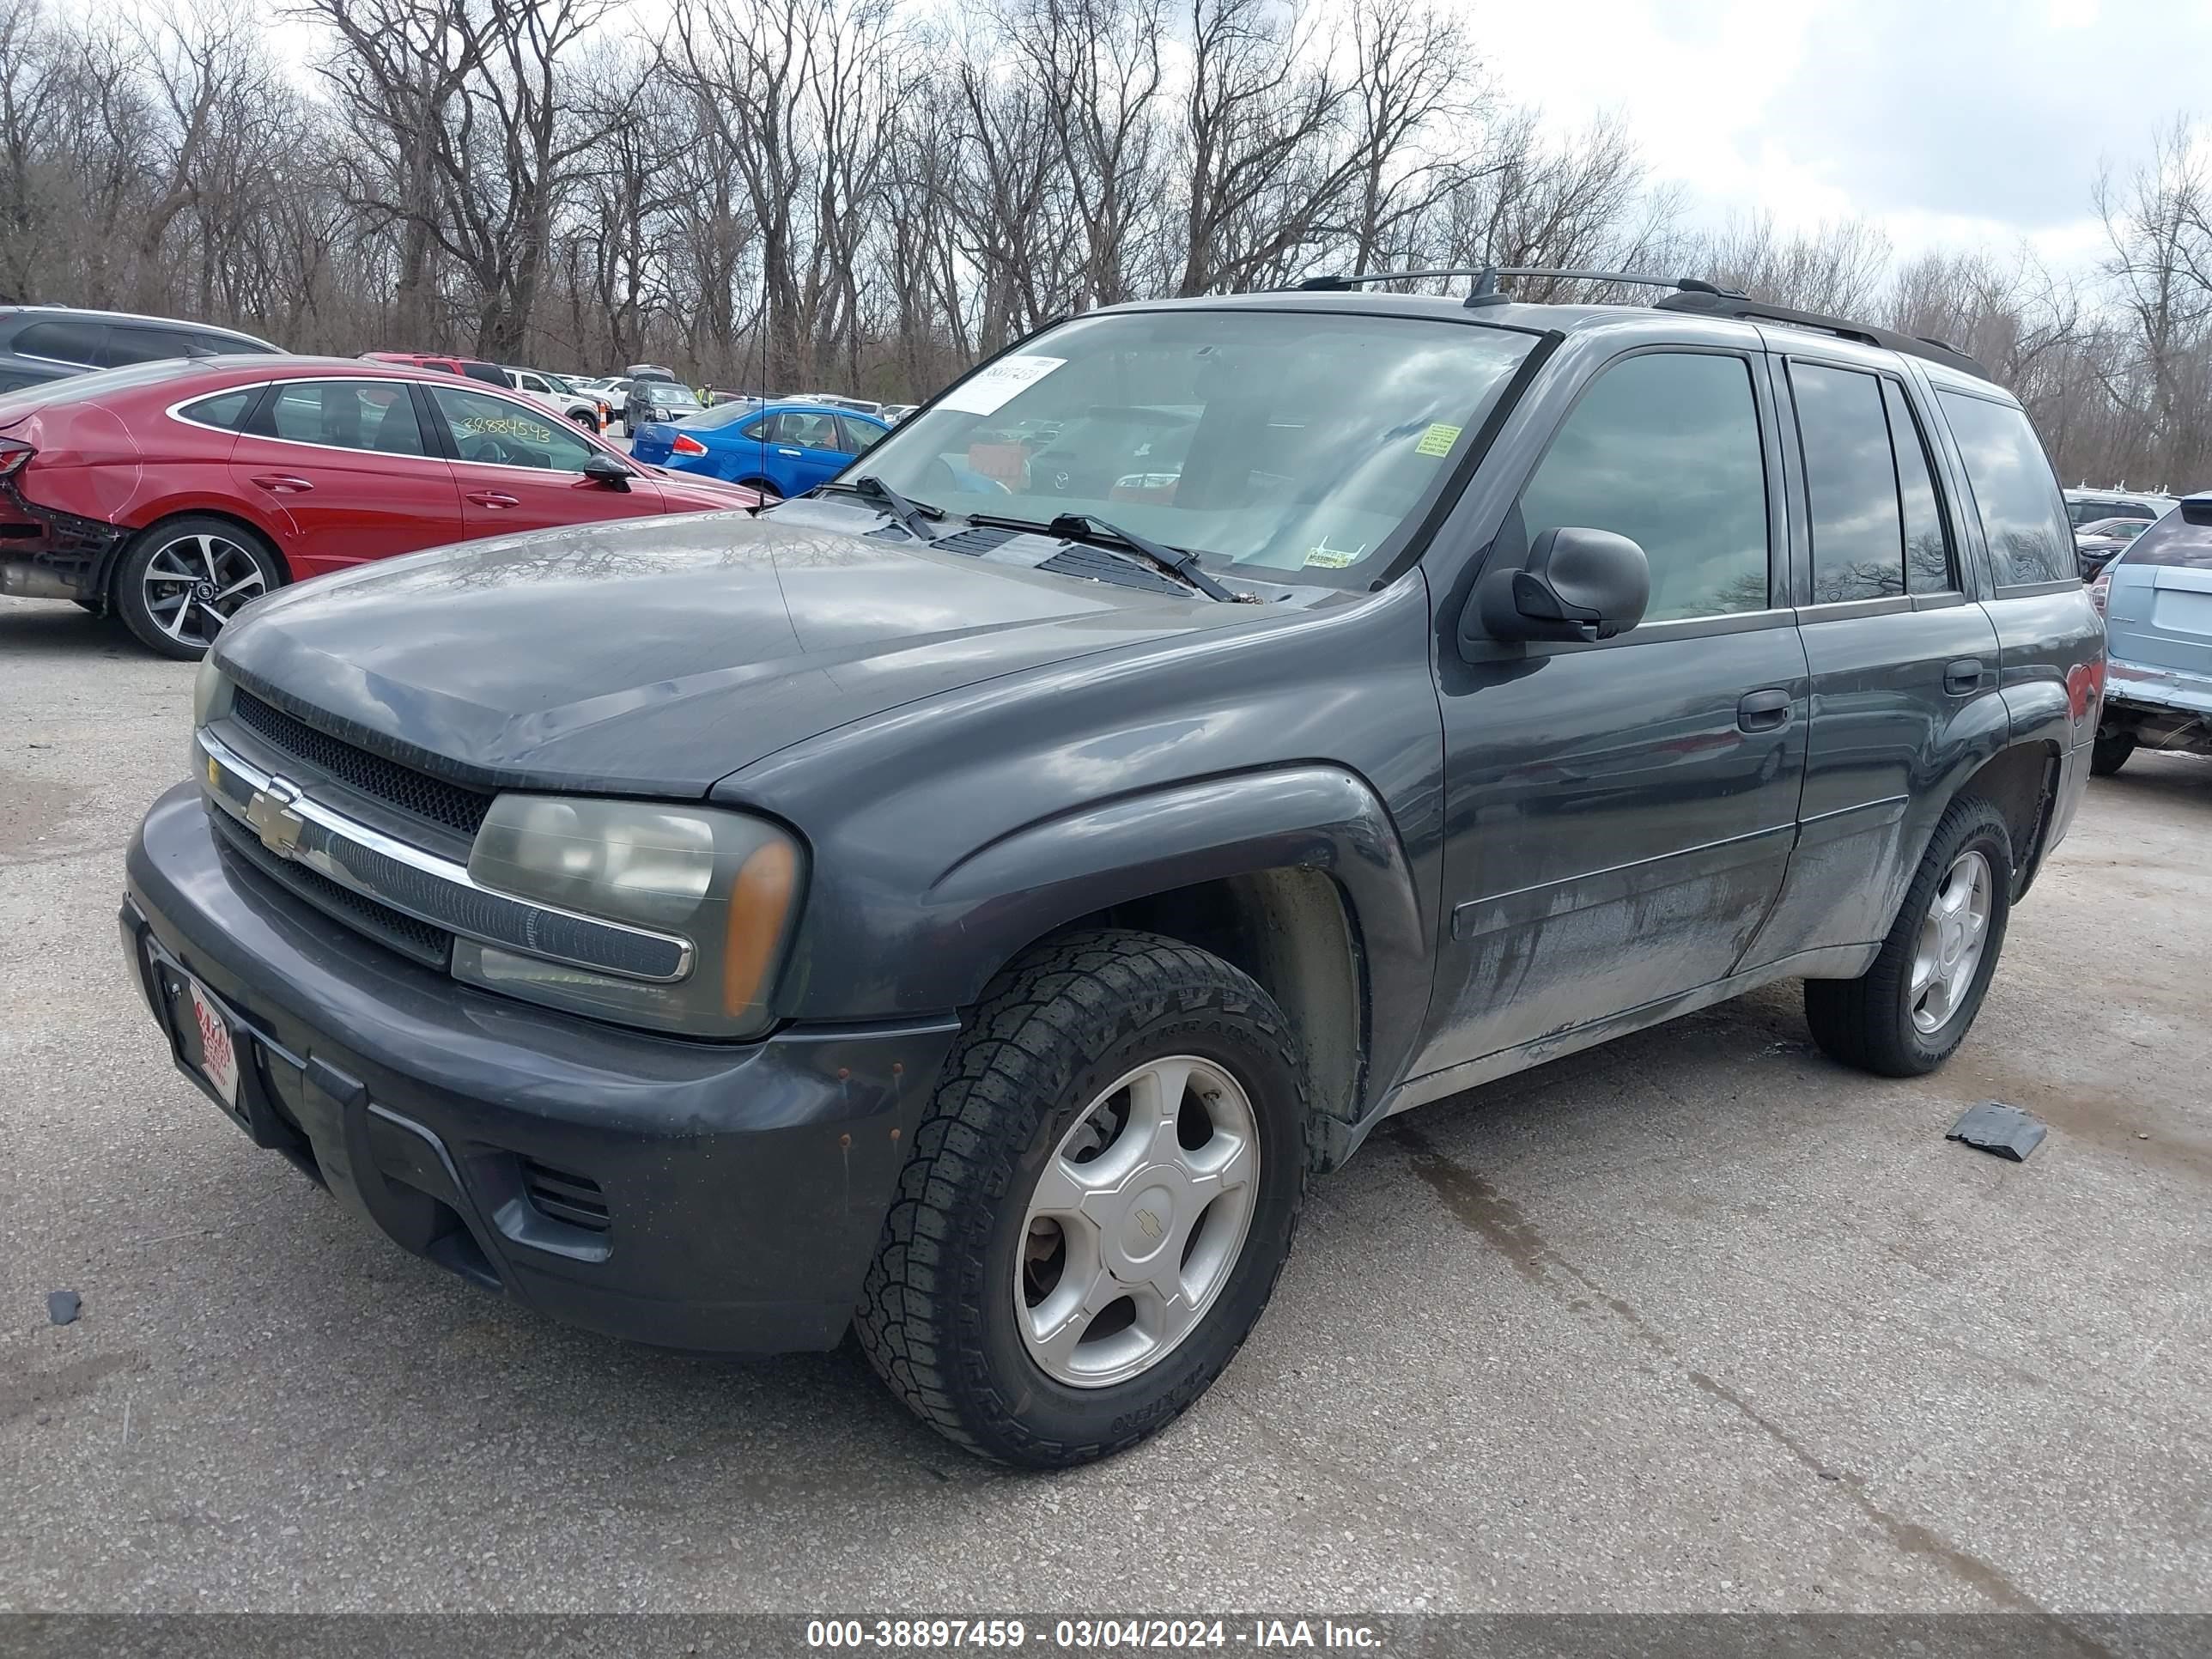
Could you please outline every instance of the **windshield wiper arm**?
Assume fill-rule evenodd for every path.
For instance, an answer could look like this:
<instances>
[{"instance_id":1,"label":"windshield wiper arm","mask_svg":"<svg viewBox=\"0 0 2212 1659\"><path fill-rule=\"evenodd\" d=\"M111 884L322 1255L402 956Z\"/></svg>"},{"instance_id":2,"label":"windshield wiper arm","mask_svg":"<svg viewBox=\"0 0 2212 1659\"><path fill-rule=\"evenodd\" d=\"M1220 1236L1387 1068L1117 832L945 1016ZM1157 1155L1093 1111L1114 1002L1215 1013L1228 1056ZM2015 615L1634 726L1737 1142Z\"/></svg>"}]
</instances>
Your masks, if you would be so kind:
<instances>
[{"instance_id":1,"label":"windshield wiper arm","mask_svg":"<svg viewBox=\"0 0 2212 1659\"><path fill-rule=\"evenodd\" d=\"M915 540L927 543L933 538L925 522L927 518L943 518L942 510L932 505L913 501L872 472L848 481L839 481L823 485L823 489L845 490L884 506Z\"/></svg>"},{"instance_id":2,"label":"windshield wiper arm","mask_svg":"<svg viewBox=\"0 0 2212 1659\"><path fill-rule=\"evenodd\" d=\"M1218 602L1243 603L1243 598L1222 585L1204 571L1194 554L1157 542L1088 513L1067 513L1055 517L1046 526L1047 533L1065 538L1097 541L1104 538L1116 541L1149 563Z\"/></svg>"}]
</instances>

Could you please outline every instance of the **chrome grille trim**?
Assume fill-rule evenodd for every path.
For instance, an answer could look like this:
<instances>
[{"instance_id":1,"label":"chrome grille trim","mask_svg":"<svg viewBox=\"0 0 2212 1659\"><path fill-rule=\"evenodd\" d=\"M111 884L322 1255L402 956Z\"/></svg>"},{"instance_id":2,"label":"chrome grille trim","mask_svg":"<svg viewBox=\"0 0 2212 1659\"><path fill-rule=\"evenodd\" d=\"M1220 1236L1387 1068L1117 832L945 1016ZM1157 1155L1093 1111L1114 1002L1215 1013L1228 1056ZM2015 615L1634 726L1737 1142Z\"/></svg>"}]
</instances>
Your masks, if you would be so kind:
<instances>
[{"instance_id":1,"label":"chrome grille trim","mask_svg":"<svg viewBox=\"0 0 2212 1659\"><path fill-rule=\"evenodd\" d=\"M211 804L237 820L276 855L291 860L355 893L418 921L482 943L594 972L657 983L675 982L690 973L694 951L686 939L513 897L477 884L464 865L404 842L330 809L245 759L204 727L194 733L203 793ZM252 816L258 798L264 819L273 808L298 819L298 830L288 847L277 847Z\"/></svg>"}]
</instances>

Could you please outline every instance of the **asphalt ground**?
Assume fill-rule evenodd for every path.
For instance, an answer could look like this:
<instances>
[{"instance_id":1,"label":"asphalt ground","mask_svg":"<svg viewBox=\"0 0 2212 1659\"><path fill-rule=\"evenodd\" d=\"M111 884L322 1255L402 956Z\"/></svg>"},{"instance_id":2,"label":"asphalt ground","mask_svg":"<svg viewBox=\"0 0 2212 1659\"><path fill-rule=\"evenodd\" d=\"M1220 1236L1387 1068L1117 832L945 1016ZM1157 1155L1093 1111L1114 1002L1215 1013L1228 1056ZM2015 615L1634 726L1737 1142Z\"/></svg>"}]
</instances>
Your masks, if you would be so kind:
<instances>
[{"instance_id":1,"label":"asphalt ground","mask_svg":"<svg viewBox=\"0 0 2212 1659\"><path fill-rule=\"evenodd\" d=\"M1312 1195L1294 1258L1255 1336L1212 1394L1155 1442L1109 1464L1048 1477L980 1464L923 1430L878 1388L855 1351L740 1364L672 1357L556 1328L365 1233L281 1159L258 1152L180 1076L124 973L114 920L125 842L144 805L184 771L191 667L155 660L71 605L0 601L0 1606L15 1609L1056 1610L2200 1610L2212 1609L2212 763L2146 755L2092 789L2069 838L2018 913L1989 1002L1962 1053L1931 1079L1884 1083L1838 1069L1810 1048L1794 987L1779 987L1398 1119ZM1962 1108L1990 1097L2033 1110L2052 1133L2024 1165L1944 1141ZM49 1324L47 1292L80 1292L78 1321Z\"/></svg>"}]
</instances>

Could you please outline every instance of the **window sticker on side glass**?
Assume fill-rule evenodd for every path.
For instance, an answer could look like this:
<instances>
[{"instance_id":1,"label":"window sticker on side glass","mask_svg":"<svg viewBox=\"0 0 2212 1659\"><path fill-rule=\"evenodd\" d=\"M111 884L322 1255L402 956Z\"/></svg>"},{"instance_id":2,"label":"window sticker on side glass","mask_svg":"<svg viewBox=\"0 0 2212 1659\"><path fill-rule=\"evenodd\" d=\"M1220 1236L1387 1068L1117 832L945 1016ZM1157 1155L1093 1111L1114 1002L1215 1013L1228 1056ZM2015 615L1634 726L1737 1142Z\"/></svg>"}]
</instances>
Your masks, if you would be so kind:
<instances>
[{"instance_id":1,"label":"window sticker on side glass","mask_svg":"<svg viewBox=\"0 0 2212 1659\"><path fill-rule=\"evenodd\" d=\"M1423 456L1437 457L1447 455L1464 428L1459 426L1438 422L1430 424L1416 445L1416 453Z\"/></svg>"},{"instance_id":2,"label":"window sticker on side glass","mask_svg":"<svg viewBox=\"0 0 2212 1659\"><path fill-rule=\"evenodd\" d=\"M992 414L1021 392L1064 365L1066 359L1042 356L1018 356L1001 359L980 371L940 399L938 408L981 414Z\"/></svg>"}]
</instances>

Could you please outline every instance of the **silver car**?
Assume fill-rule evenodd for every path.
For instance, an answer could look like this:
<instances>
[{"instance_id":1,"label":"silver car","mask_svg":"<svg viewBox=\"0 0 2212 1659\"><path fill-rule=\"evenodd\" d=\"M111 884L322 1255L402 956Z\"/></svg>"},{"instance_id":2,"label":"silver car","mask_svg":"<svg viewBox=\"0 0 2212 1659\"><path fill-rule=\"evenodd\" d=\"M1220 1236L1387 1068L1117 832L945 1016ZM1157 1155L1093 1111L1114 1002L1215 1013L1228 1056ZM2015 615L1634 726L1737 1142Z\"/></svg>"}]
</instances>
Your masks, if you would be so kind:
<instances>
[{"instance_id":1,"label":"silver car","mask_svg":"<svg viewBox=\"0 0 2212 1659\"><path fill-rule=\"evenodd\" d=\"M2091 599L2106 617L2108 665L2105 701L2093 752L2092 772L2101 776L2115 774L2140 744L2212 756L2212 493L2187 497L2105 566L2090 586Z\"/></svg>"}]
</instances>

